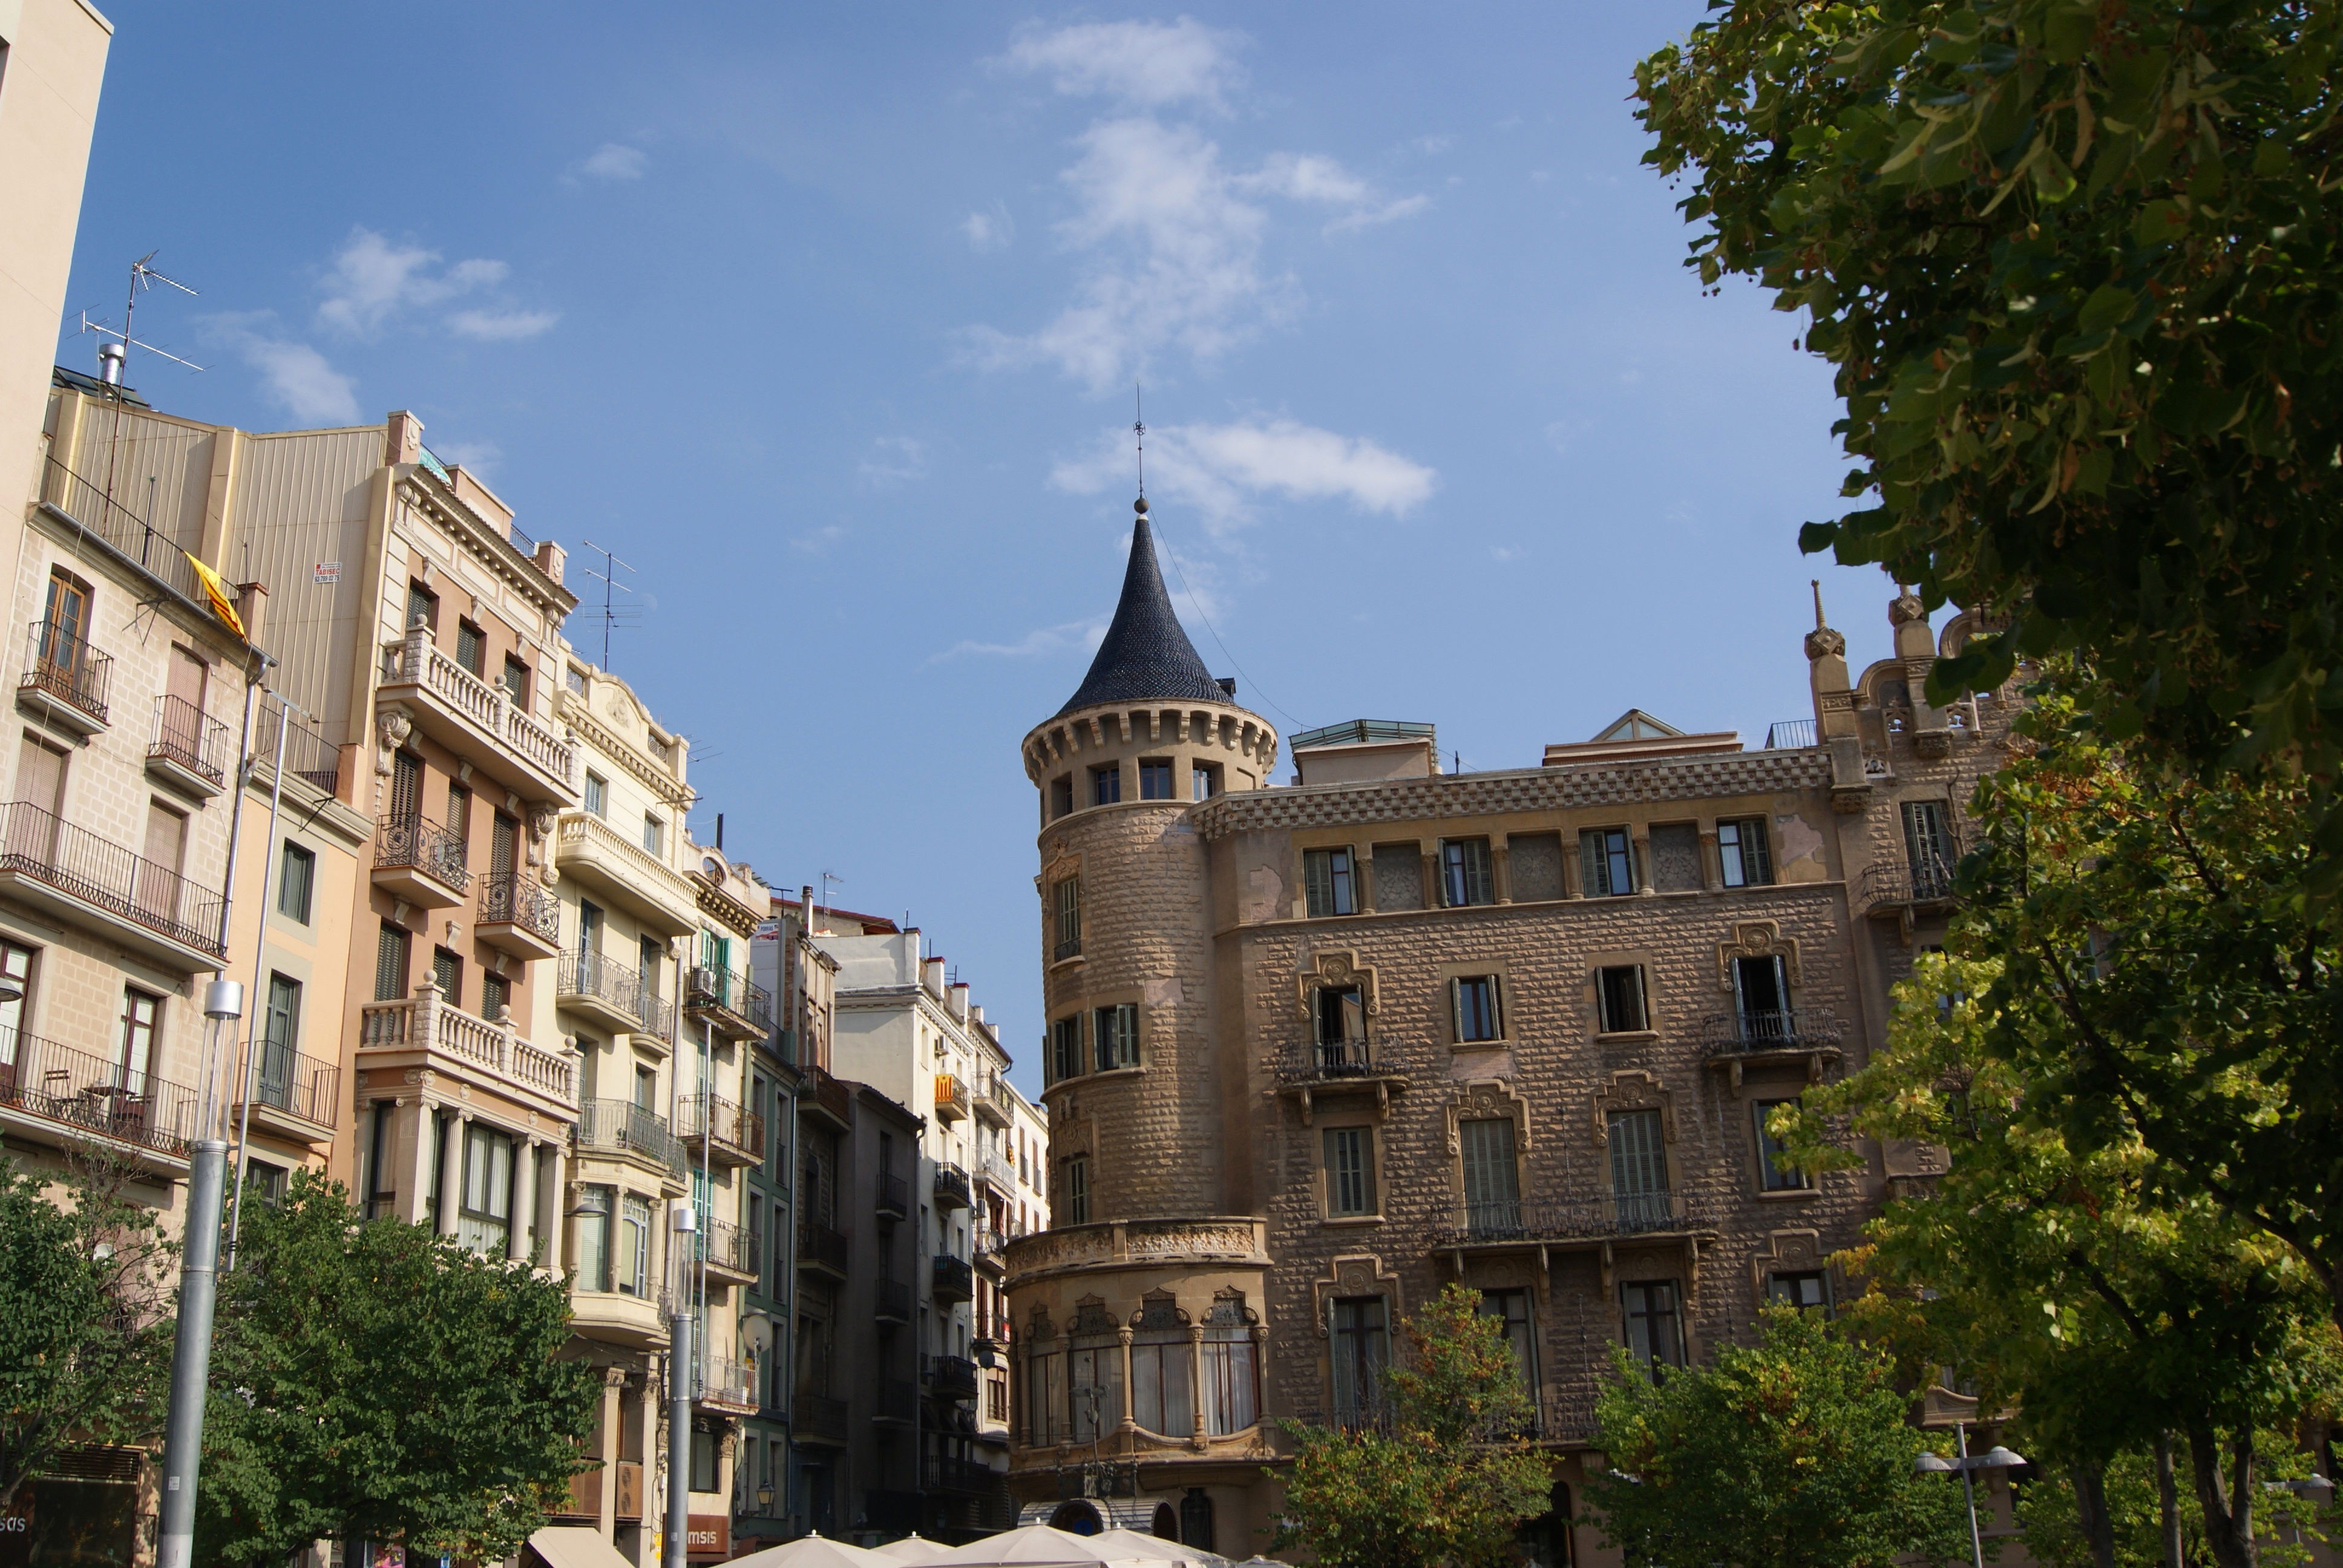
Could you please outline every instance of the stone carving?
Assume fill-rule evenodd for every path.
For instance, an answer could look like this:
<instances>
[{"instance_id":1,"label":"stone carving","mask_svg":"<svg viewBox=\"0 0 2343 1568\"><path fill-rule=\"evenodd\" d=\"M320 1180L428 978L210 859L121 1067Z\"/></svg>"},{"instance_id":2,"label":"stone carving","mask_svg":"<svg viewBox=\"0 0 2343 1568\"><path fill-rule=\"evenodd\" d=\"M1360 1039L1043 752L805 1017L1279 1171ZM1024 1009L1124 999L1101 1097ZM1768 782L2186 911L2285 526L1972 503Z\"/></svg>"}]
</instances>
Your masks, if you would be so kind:
<instances>
[{"instance_id":1,"label":"stone carving","mask_svg":"<svg viewBox=\"0 0 2343 1568\"><path fill-rule=\"evenodd\" d=\"M385 705L377 709L377 719L378 740L376 771L378 776L387 779L392 773L394 755L412 733L412 719L405 709L395 705Z\"/></svg>"},{"instance_id":2,"label":"stone carving","mask_svg":"<svg viewBox=\"0 0 2343 1568\"><path fill-rule=\"evenodd\" d=\"M1527 1101L1507 1081L1477 1079L1462 1086L1451 1100L1446 1111L1446 1151L1452 1159L1461 1158L1461 1125L1462 1121L1509 1118L1515 1121L1516 1158L1526 1158L1531 1146L1531 1132Z\"/></svg>"},{"instance_id":3,"label":"stone carving","mask_svg":"<svg viewBox=\"0 0 2343 1568\"><path fill-rule=\"evenodd\" d=\"M1751 1279L1754 1303L1762 1307L1767 1297L1768 1276L1775 1272L1805 1272L1825 1269L1828 1261L1822 1251L1819 1231L1803 1229L1786 1229L1771 1231L1765 1246L1752 1256Z\"/></svg>"},{"instance_id":4,"label":"stone carving","mask_svg":"<svg viewBox=\"0 0 2343 1568\"><path fill-rule=\"evenodd\" d=\"M1399 1275L1384 1268L1380 1259L1373 1254L1337 1256L1330 1261L1328 1272L1312 1282L1314 1332L1323 1340L1329 1333L1329 1303L1334 1298L1381 1294L1386 1298L1386 1322L1395 1328L1405 1314Z\"/></svg>"},{"instance_id":5,"label":"stone carving","mask_svg":"<svg viewBox=\"0 0 2343 1568\"><path fill-rule=\"evenodd\" d=\"M1891 626L1899 627L1909 623L1925 619L1926 612L1924 603L1910 588L1899 584L1899 595L1891 602L1888 613Z\"/></svg>"},{"instance_id":6,"label":"stone carving","mask_svg":"<svg viewBox=\"0 0 2343 1568\"><path fill-rule=\"evenodd\" d=\"M1677 1141L1677 1130L1673 1091L1662 1086L1651 1073L1639 1070L1625 1070L1613 1073L1611 1080L1594 1098L1594 1133L1598 1145L1607 1147L1609 1118L1614 1112L1654 1109L1660 1112L1664 1140L1670 1144Z\"/></svg>"},{"instance_id":7,"label":"stone carving","mask_svg":"<svg viewBox=\"0 0 2343 1568\"><path fill-rule=\"evenodd\" d=\"M1736 923L1734 940L1718 946L1718 976L1721 989L1729 995L1735 990L1733 964L1738 958L1780 956L1787 982L1794 986L1801 983L1798 948L1795 939L1783 940L1776 921L1752 921Z\"/></svg>"},{"instance_id":8,"label":"stone carving","mask_svg":"<svg viewBox=\"0 0 2343 1568\"><path fill-rule=\"evenodd\" d=\"M1307 969L1296 980L1297 1010L1305 1020L1316 1018L1316 992L1322 988L1358 988L1365 1013L1372 1018L1379 1012L1375 966L1359 966L1353 950L1342 950L1321 951L1311 956Z\"/></svg>"},{"instance_id":9,"label":"stone carving","mask_svg":"<svg viewBox=\"0 0 2343 1568\"><path fill-rule=\"evenodd\" d=\"M540 881L547 886L558 885L559 872L553 857L546 853L546 847L558 824L558 809L550 803L538 803L531 808L528 818L529 831L527 853L528 864L538 869Z\"/></svg>"},{"instance_id":10,"label":"stone carving","mask_svg":"<svg viewBox=\"0 0 2343 1568\"><path fill-rule=\"evenodd\" d=\"M1129 1326L1139 1331L1162 1331L1186 1328L1190 1322L1189 1314L1177 1304L1176 1299L1169 1291L1156 1290L1142 1295L1141 1307L1131 1318Z\"/></svg>"},{"instance_id":11,"label":"stone carving","mask_svg":"<svg viewBox=\"0 0 2343 1568\"><path fill-rule=\"evenodd\" d=\"M1845 648L1844 635L1826 626L1820 626L1806 634L1804 642L1805 652L1810 662L1844 654Z\"/></svg>"}]
</instances>

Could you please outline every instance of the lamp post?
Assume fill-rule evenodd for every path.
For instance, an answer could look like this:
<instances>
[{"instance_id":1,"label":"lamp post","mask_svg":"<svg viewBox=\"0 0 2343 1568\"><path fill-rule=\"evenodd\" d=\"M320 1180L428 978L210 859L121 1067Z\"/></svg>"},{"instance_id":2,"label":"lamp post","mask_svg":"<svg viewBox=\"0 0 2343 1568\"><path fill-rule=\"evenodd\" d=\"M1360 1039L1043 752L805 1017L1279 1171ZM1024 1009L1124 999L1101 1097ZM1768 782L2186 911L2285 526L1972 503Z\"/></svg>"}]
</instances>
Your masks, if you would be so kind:
<instances>
[{"instance_id":1,"label":"lamp post","mask_svg":"<svg viewBox=\"0 0 2343 1568\"><path fill-rule=\"evenodd\" d=\"M1972 1478L1974 1472L1993 1469L2009 1469L2027 1462L2021 1456L2004 1446L1996 1445L1982 1455L1971 1456L1967 1452L1965 1423L1956 1423L1957 1457L1950 1461L1930 1451L1923 1451L1915 1461L1915 1471L1920 1474L1957 1473L1961 1475L1967 1511L1975 1568L1984 1568L1979 1526Z\"/></svg>"}]
</instances>

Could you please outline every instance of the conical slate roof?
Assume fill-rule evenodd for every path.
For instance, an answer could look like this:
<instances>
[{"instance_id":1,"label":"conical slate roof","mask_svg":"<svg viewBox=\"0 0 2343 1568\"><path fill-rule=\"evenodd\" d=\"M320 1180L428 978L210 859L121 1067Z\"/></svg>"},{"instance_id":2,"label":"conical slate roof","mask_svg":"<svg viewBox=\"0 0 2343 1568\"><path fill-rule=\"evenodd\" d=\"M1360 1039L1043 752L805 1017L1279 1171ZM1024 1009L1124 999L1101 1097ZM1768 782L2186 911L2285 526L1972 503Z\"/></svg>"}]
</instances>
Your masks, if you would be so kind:
<instances>
[{"instance_id":1,"label":"conical slate roof","mask_svg":"<svg viewBox=\"0 0 2343 1568\"><path fill-rule=\"evenodd\" d=\"M1108 631L1081 687L1060 710L1061 714L1096 704L1156 699L1202 699L1227 703L1231 697L1210 674L1175 616L1161 578L1148 522L1143 515L1135 518L1131 552L1120 600Z\"/></svg>"}]
</instances>

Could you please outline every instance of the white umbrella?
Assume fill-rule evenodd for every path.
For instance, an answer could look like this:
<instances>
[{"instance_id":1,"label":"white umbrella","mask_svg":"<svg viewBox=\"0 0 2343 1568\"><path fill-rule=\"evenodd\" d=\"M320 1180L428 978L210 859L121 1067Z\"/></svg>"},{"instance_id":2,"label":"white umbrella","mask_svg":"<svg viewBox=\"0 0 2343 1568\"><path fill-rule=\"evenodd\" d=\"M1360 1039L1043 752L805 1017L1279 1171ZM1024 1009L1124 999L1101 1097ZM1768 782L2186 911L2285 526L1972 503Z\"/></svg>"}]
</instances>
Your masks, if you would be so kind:
<instances>
[{"instance_id":1,"label":"white umbrella","mask_svg":"<svg viewBox=\"0 0 2343 1568\"><path fill-rule=\"evenodd\" d=\"M935 1560L937 1564L961 1568L1085 1568L1131 1558L1131 1553L1098 1547L1099 1536L1085 1536L1043 1524L1033 1524L978 1539L953 1549Z\"/></svg>"},{"instance_id":2,"label":"white umbrella","mask_svg":"<svg viewBox=\"0 0 2343 1568\"><path fill-rule=\"evenodd\" d=\"M901 1561L843 1542L811 1534L805 1537L732 1560L740 1568L901 1568Z\"/></svg>"},{"instance_id":3,"label":"white umbrella","mask_svg":"<svg viewBox=\"0 0 2343 1568\"><path fill-rule=\"evenodd\" d=\"M938 1562L951 1550L945 1544L914 1534L873 1549L874 1554L894 1559L897 1563L913 1565L917 1568Z\"/></svg>"},{"instance_id":4,"label":"white umbrella","mask_svg":"<svg viewBox=\"0 0 2343 1568\"><path fill-rule=\"evenodd\" d=\"M1209 1568L1227 1561L1217 1554L1127 1528L1115 1528L1088 1539L1099 1551L1111 1557L1192 1563Z\"/></svg>"}]
</instances>

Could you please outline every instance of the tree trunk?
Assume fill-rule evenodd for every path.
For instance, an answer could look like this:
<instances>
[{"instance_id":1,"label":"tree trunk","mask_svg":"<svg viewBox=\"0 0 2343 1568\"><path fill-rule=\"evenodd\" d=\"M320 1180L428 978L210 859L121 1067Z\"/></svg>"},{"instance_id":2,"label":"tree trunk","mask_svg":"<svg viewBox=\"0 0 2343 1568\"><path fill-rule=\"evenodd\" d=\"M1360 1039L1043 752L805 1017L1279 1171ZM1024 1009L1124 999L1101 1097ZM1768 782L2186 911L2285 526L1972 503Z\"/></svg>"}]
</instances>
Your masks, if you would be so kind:
<instances>
[{"instance_id":1,"label":"tree trunk","mask_svg":"<svg viewBox=\"0 0 2343 1568\"><path fill-rule=\"evenodd\" d=\"M2070 1468L2080 1523L2090 1548L2095 1568L2116 1568L2116 1548L2114 1532L2106 1497L2104 1464L2097 1462L2077 1462Z\"/></svg>"},{"instance_id":2,"label":"tree trunk","mask_svg":"<svg viewBox=\"0 0 2343 1568\"><path fill-rule=\"evenodd\" d=\"M2210 1426L2192 1426L2187 1432L2196 1489L2204 1517L2205 1538L2218 1568L2256 1568L2252 1537L2251 1494L2253 1462L2250 1432L2235 1436L2235 1484L2232 1492L2225 1493L2219 1441Z\"/></svg>"},{"instance_id":3,"label":"tree trunk","mask_svg":"<svg viewBox=\"0 0 2343 1568\"><path fill-rule=\"evenodd\" d=\"M2155 1457L2160 1514L2161 1539L2166 1568L2187 1568L2178 1493L2170 1433L2159 1433L2155 1445Z\"/></svg>"}]
</instances>

